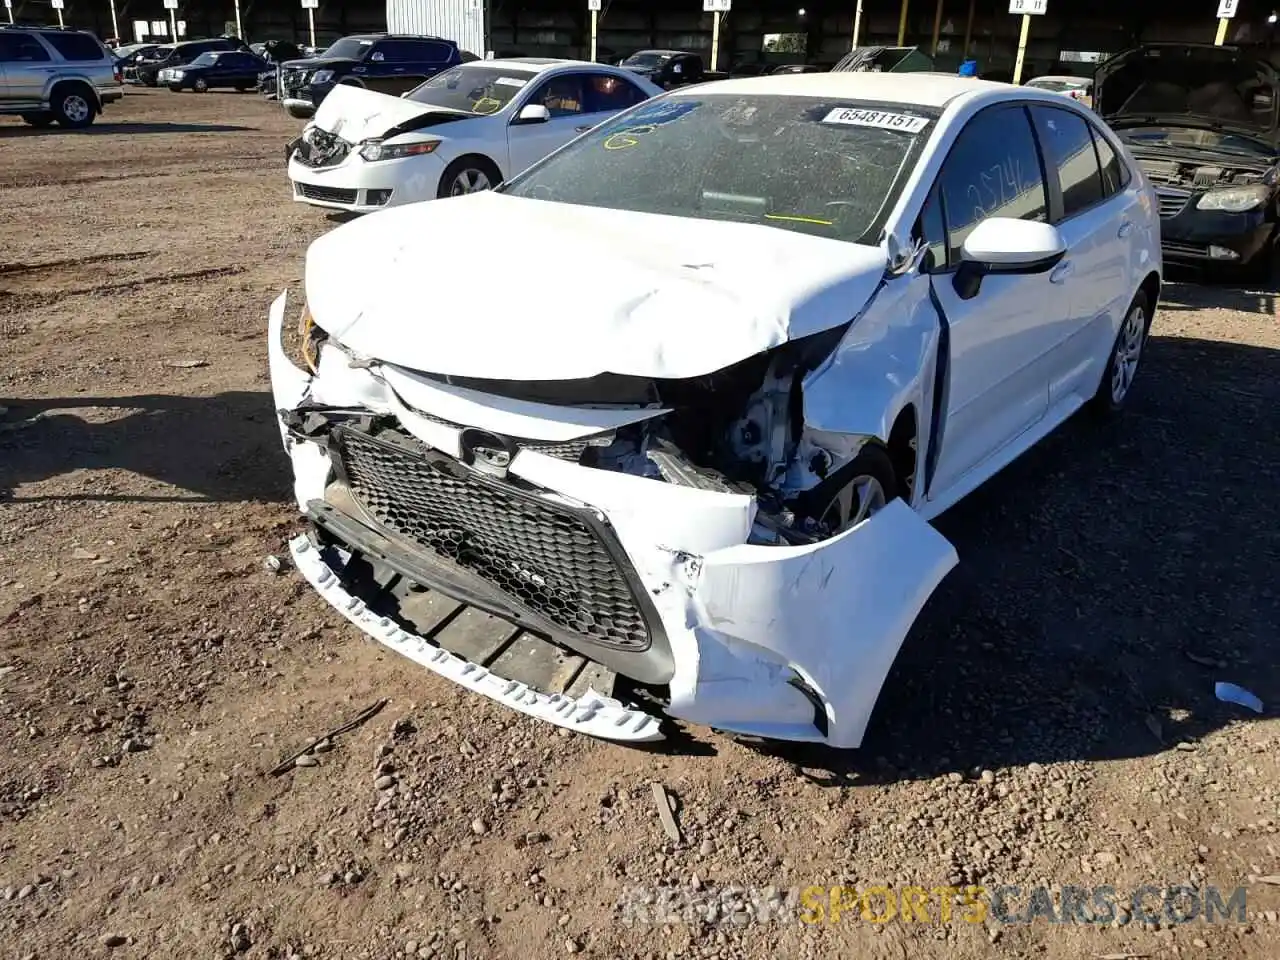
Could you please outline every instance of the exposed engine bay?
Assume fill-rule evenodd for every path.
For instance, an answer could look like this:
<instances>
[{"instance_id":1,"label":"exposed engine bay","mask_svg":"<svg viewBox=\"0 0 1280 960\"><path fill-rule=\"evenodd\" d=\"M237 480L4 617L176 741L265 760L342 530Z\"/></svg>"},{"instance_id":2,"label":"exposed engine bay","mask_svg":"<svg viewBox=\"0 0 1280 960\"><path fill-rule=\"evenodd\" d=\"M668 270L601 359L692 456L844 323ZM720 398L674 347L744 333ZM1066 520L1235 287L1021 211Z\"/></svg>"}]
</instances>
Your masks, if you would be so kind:
<instances>
[{"instance_id":1,"label":"exposed engine bay","mask_svg":"<svg viewBox=\"0 0 1280 960\"><path fill-rule=\"evenodd\" d=\"M1154 184L1176 186L1197 189L1205 189L1220 186L1236 185L1245 186L1263 182L1265 178L1265 171L1237 168L1214 164L1205 164L1193 161L1179 160L1161 160L1139 157L1137 161L1146 175Z\"/></svg>"},{"instance_id":2,"label":"exposed engine bay","mask_svg":"<svg viewBox=\"0 0 1280 960\"><path fill-rule=\"evenodd\" d=\"M838 468L851 461L868 438L846 438L840 449L819 443L805 431L803 380L826 360L846 332L848 324L787 344L706 376L687 380L660 380L610 375L579 381L494 381L420 374L425 379L522 401L590 407L651 407L669 411L612 431L561 444L507 437L514 449L527 449L592 468L613 471L695 489L753 496L759 508L751 543L809 545L838 533L823 520L840 477ZM314 365L322 343L332 343L316 326L305 331L307 365Z\"/></svg>"}]
</instances>

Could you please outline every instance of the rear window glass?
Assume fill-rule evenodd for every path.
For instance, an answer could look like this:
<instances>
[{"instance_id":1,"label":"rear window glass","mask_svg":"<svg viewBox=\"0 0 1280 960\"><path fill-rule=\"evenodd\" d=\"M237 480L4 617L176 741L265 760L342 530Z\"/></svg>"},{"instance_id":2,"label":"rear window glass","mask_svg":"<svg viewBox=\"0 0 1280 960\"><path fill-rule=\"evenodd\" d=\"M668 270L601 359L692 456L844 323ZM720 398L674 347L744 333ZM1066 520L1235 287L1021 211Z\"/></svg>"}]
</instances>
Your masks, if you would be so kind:
<instances>
[{"instance_id":1,"label":"rear window glass","mask_svg":"<svg viewBox=\"0 0 1280 960\"><path fill-rule=\"evenodd\" d=\"M104 49L96 39L86 34L74 33L52 32L43 34L44 39L66 60L79 62L103 60L107 56Z\"/></svg>"}]
</instances>

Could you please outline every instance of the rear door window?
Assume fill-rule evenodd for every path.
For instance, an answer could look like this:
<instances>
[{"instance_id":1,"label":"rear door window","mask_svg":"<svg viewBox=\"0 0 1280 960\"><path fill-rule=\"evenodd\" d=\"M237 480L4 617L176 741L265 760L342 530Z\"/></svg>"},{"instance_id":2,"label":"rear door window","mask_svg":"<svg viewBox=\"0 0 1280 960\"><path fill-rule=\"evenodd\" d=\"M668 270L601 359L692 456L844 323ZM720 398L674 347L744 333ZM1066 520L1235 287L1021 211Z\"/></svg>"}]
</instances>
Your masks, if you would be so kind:
<instances>
[{"instance_id":1,"label":"rear door window","mask_svg":"<svg viewBox=\"0 0 1280 960\"><path fill-rule=\"evenodd\" d=\"M1064 220L1100 202L1104 196L1101 173L1088 123L1083 117L1068 110L1034 104L1031 108L1047 166L1056 168L1062 196Z\"/></svg>"},{"instance_id":2,"label":"rear door window","mask_svg":"<svg viewBox=\"0 0 1280 960\"><path fill-rule=\"evenodd\" d=\"M105 51L96 39L86 34L76 33L51 32L43 34L43 38L66 60L73 62L99 61L106 58Z\"/></svg>"},{"instance_id":3,"label":"rear door window","mask_svg":"<svg viewBox=\"0 0 1280 960\"><path fill-rule=\"evenodd\" d=\"M1129 171L1104 135L1090 125L1097 151L1101 170L1103 194L1108 197L1122 190L1129 183Z\"/></svg>"}]
</instances>

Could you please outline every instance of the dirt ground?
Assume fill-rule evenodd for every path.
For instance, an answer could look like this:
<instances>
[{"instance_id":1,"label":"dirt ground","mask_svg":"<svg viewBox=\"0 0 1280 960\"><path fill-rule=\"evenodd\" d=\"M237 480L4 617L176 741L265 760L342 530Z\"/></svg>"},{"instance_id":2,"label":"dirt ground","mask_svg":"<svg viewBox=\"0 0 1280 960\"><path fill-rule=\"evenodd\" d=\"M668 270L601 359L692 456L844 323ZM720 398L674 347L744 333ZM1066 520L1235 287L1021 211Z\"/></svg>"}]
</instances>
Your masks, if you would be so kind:
<instances>
[{"instance_id":1,"label":"dirt ground","mask_svg":"<svg viewBox=\"0 0 1280 960\"><path fill-rule=\"evenodd\" d=\"M660 750L641 751L566 735L476 698L364 640L290 572L263 568L299 528L267 390L264 331L268 302L300 280L304 247L334 223L289 199L282 147L301 125L255 95L134 92L85 133L37 132L0 118L0 638L0 954L4 957L530 957L1099 957L1280 957L1280 725L1271 717L1280 701L1280 523L1280 339L1275 292L1170 284L1130 412L1112 427L1073 423L937 523L962 556L901 652L861 752L752 747L694 727ZM1071 923L1050 923L1034 889L1102 886L1127 905L1136 890L1188 885L1171 916L1243 887L1246 916L1173 922L1153 891L1145 915L1095 904ZM853 889L923 887L982 885L984 904L1004 884L1009 923L930 892L929 922L861 918ZM306 768L266 775L282 759L384 696L390 704ZM1215 680L1243 683L1269 704L1263 718L1214 699ZM681 843L664 836L650 782L676 796ZM833 919L829 893L796 903L787 891L847 886ZM706 909L736 886L756 911ZM664 910L635 891L677 890ZM886 915L883 895L873 895L867 916Z\"/></svg>"}]
</instances>

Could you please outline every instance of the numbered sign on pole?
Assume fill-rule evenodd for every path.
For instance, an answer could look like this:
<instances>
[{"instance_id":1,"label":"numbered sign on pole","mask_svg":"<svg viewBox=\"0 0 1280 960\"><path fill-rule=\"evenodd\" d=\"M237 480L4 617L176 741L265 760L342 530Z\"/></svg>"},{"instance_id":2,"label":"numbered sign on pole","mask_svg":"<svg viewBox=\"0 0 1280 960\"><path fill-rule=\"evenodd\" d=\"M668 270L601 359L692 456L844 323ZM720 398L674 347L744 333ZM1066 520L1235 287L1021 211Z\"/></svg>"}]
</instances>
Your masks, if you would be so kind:
<instances>
[{"instance_id":1,"label":"numbered sign on pole","mask_svg":"<svg viewBox=\"0 0 1280 960\"><path fill-rule=\"evenodd\" d=\"M319 5L318 0L301 0L301 5L303 9L313 10L318 9Z\"/></svg>"},{"instance_id":2,"label":"numbered sign on pole","mask_svg":"<svg viewBox=\"0 0 1280 960\"><path fill-rule=\"evenodd\" d=\"M600 12L602 8L602 0L587 0L587 8L589 12Z\"/></svg>"},{"instance_id":3,"label":"numbered sign on pole","mask_svg":"<svg viewBox=\"0 0 1280 960\"><path fill-rule=\"evenodd\" d=\"M64 0L51 0L51 5L52 9L59 10L64 9Z\"/></svg>"},{"instance_id":4,"label":"numbered sign on pole","mask_svg":"<svg viewBox=\"0 0 1280 960\"><path fill-rule=\"evenodd\" d=\"M1239 0L1219 0L1217 15L1217 19L1231 19L1236 17L1239 6Z\"/></svg>"},{"instance_id":5,"label":"numbered sign on pole","mask_svg":"<svg viewBox=\"0 0 1280 960\"><path fill-rule=\"evenodd\" d=\"M704 12L713 13L727 13L731 11L731 4L732 0L703 0L703 6Z\"/></svg>"},{"instance_id":6,"label":"numbered sign on pole","mask_svg":"<svg viewBox=\"0 0 1280 960\"><path fill-rule=\"evenodd\" d=\"M163 0L163 5L164 9L169 10L176 10L178 7L178 0Z\"/></svg>"},{"instance_id":7,"label":"numbered sign on pole","mask_svg":"<svg viewBox=\"0 0 1280 960\"><path fill-rule=\"evenodd\" d=\"M1042 15L1046 14L1048 0L1010 0L1009 9L1009 14L1020 15Z\"/></svg>"}]
</instances>

